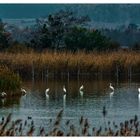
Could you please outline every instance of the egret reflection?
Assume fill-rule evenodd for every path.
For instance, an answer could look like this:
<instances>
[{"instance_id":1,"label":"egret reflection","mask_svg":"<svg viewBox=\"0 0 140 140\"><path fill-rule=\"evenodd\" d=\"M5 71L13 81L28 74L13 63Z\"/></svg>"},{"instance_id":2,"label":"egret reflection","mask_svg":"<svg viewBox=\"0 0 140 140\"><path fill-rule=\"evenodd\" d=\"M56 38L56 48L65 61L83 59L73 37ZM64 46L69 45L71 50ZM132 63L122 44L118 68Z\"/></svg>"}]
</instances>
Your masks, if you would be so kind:
<instances>
[{"instance_id":1,"label":"egret reflection","mask_svg":"<svg viewBox=\"0 0 140 140\"><path fill-rule=\"evenodd\" d=\"M110 98L112 98L114 94L114 91L110 92Z\"/></svg>"},{"instance_id":2,"label":"egret reflection","mask_svg":"<svg viewBox=\"0 0 140 140\"><path fill-rule=\"evenodd\" d=\"M80 96L83 97L84 92L82 91L78 91L80 92Z\"/></svg>"},{"instance_id":3,"label":"egret reflection","mask_svg":"<svg viewBox=\"0 0 140 140\"><path fill-rule=\"evenodd\" d=\"M4 105L6 101L6 98L2 98L1 101L2 105Z\"/></svg>"}]
</instances>

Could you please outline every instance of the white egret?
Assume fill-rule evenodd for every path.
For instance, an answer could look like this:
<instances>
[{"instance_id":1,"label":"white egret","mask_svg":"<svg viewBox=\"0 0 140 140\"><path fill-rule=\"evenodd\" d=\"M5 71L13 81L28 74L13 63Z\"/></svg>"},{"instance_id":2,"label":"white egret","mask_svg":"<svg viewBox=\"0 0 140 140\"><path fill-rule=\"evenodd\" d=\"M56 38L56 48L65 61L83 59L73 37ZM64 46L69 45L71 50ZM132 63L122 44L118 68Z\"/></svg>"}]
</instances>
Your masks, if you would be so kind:
<instances>
[{"instance_id":1,"label":"white egret","mask_svg":"<svg viewBox=\"0 0 140 140\"><path fill-rule=\"evenodd\" d=\"M115 91L114 90L114 88L110 82L110 86L109 86L111 90Z\"/></svg>"},{"instance_id":2,"label":"white egret","mask_svg":"<svg viewBox=\"0 0 140 140\"><path fill-rule=\"evenodd\" d=\"M64 93L66 93L66 89L64 85L63 88Z\"/></svg>"},{"instance_id":3,"label":"white egret","mask_svg":"<svg viewBox=\"0 0 140 140\"><path fill-rule=\"evenodd\" d=\"M80 95L83 96L84 92L83 93L84 86L82 85L79 89Z\"/></svg>"},{"instance_id":4,"label":"white egret","mask_svg":"<svg viewBox=\"0 0 140 140\"><path fill-rule=\"evenodd\" d=\"M27 94L27 91L25 89L21 88L21 92L25 94Z\"/></svg>"},{"instance_id":5,"label":"white egret","mask_svg":"<svg viewBox=\"0 0 140 140\"><path fill-rule=\"evenodd\" d=\"M27 94L27 91L25 89L21 88L21 89L22 94L25 98Z\"/></svg>"},{"instance_id":6,"label":"white egret","mask_svg":"<svg viewBox=\"0 0 140 140\"><path fill-rule=\"evenodd\" d=\"M83 84L79 89L79 91L83 90L84 88Z\"/></svg>"},{"instance_id":7,"label":"white egret","mask_svg":"<svg viewBox=\"0 0 140 140\"><path fill-rule=\"evenodd\" d=\"M140 93L140 88L138 88L138 92Z\"/></svg>"},{"instance_id":8,"label":"white egret","mask_svg":"<svg viewBox=\"0 0 140 140\"><path fill-rule=\"evenodd\" d=\"M67 93L65 86L63 86L64 95L63 96L64 101L66 98L66 91Z\"/></svg>"},{"instance_id":9,"label":"white egret","mask_svg":"<svg viewBox=\"0 0 140 140\"><path fill-rule=\"evenodd\" d=\"M1 98L4 98L8 95L4 92L1 92L0 95Z\"/></svg>"},{"instance_id":10,"label":"white egret","mask_svg":"<svg viewBox=\"0 0 140 140\"><path fill-rule=\"evenodd\" d=\"M140 88L138 88L139 95L138 93L139 100L140 98Z\"/></svg>"},{"instance_id":11,"label":"white egret","mask_svg":"<svg viewBox=\"0 0 140 140\"><path fill-rule=\"evenodd\" d=\"M49 99L49 97L48 93L50 89L48 87L45 91L46 98Z\"/></svg>"}]
</instances>

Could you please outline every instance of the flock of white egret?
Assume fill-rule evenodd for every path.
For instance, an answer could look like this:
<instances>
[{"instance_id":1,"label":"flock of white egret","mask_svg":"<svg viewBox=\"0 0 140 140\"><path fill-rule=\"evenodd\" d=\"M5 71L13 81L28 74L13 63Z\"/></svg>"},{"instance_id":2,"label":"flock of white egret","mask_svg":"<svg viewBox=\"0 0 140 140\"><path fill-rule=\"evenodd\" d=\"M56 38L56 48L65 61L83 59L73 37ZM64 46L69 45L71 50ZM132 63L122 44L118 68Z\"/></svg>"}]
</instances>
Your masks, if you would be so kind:
<instances>
[{"instance_id":1,"label":"flock of white egret","mask_svg":"<svg viewBox=\"0 0 140 140\"><path fill-rule=\"evenodd\" d=\"M63 87L64 96L63 94L63 100L66 100L66 95L67 91L65 87L65 84ZM48 87L45 91L46 98L49 99L49 94L48 93L50 90ZM84 86L83 85L79 88L79 92L83 92Z\"/></svg>"},{"instance_id":2,"label":"flock of white egret","mask_svg":"<svg viewBox=\"0 0 140 140\"><path fill-rule=\"evenodd\" d=\"M66 100L67 91L65 87L65 84L63 87L63 92L64 92L63 96L63 100ZM79 89L80 95L83 96L84 92L83 91L84 87L82 84ZM110 83L109 88L113 91L110 93L111 97L114 93L114 89L115 90L113 86L112 87L112 83ZM49 98L49 94L48 94L50 90L48 87L45 91L45 95L48 100ZM25 89L21 88L22 95L26 96L27 95L27 91ZM0 98L4 98L8 95L4 92L1 92L0 94ZM140 100L140 88L138 88L138 93L139 91L138 97Z\"/></svg>"},{"instance_id":3,"label":"flock of white egret","mask_svg":"<svg viewBox=\"0 0 140 140\"><path fill-rule=\"evenodd\" d=\"M63 100L66 100L67 91L65 87L65 84L63 87L63 92L64 92L63 96ZM84 92L83 91L84 87L82 84L79 89L80 95L81 96L83 96ZM110 83L109 88L113 91L109 94L112 96L113 96L115 88L114 90L114 86L113 88L112 83ZM48 100L49 98L49 94L48 94L50 90L48 87L45 91L45 95ZM27 94L27 91L26 90L21 88L21 92L25 95ZM139 95L138 93L139 100L140 98L140 88L138 88Z\"/></svg>"}]
</instances>

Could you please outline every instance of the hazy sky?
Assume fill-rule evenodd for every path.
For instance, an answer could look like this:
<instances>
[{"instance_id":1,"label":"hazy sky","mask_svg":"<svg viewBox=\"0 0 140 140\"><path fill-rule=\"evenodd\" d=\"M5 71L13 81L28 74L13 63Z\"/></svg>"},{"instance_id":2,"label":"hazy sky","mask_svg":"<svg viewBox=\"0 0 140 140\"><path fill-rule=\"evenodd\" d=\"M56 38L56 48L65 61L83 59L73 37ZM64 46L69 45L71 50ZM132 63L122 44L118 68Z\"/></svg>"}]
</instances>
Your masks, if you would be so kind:
<instances>
[{"instance_id":1,"label":"hazy sky","mask_svg":"<svg viewBox=\"0 0 140 140\"><path fill-rule=\"evenodd\" d=\"M138 4L101 4L103 5L97 4L86 4L88 5L82 4L73 5L71 4L0 4L0 18L37 18L39 17L46 16L49 14L64 8L71 8L75 10L75 11L85 15L86 14L90 16L91 18L92 19L96 21L111 22L124 22L128 21L136 23L140 23L140 5Z\"/></svg>"},{"instance_id":2,"label":"hazy sky","mask_svg":"<svg viewBox=\"0 0 140 140\"><path fill-rule=\"evenodd\" d=\"M47 15L48 13L55 12L55 11L64 7L66 6L62 5L58 5L42 4L0 4L0 17L3 18L34 18Z\"/></svg>"}]
</instances>

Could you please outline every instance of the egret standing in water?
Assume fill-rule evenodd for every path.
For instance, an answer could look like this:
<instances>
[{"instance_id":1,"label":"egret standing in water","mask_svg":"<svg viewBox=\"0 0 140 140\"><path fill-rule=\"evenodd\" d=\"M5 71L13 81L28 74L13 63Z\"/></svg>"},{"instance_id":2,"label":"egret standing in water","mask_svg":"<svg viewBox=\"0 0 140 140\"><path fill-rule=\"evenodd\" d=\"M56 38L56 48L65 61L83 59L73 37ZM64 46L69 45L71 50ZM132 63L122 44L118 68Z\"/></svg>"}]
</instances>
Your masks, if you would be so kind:
<instances>
[{"instance_id":1,"label":"egret standing in water","mask_svg":"<svg viewBox=\"0 0 140 140\"><path fill-rule=\"evenodd\" d=\"M21 90L22 94L26 96L27 92L25 89L21 88Z\"/></svg>"},{"instance_id":2,"label":"egret standing in water","mask_svg":"<svg viewBox=\"0 0 140 140\"><path fill-rule=\"evenodd\" d=\"M66 91L67 93L65 86L63 86L64 95L63 96L63 100L66 100Z\"/></svg>"},{"instance_id":3,"label":"egret standing in water","mask_svg":"<svg viewBox=\"0 0 140 140\"><path fill-rule=\"evenodd\" d=\"M115 91L114 90L114 86L113 88L112 83L110 83L110 86L109 86L111 90Z\"/></svg>"},{"instance_id":4,"label":"egret standing in water","mask_svg":"<svg viewBox=\"0 0 140 140\"><path fill-rule=\"evenodd\" d=\"M50 89L48 87L45 91L46 98L49 99L49 97L48 93Z\"/></svg>"},{"instance_id":5,"label":"egret standing in water","mask_svg":"<svg viewBox=\"0 0 140 140\"><path fill-rule=\"evenodd\" d=\"M140 88L138 88L139 95L138 93L139 100L140 98Z\"/></svg>"},{"instance_id":6,"label":"egret standing in water","mask_svg":"<svg viewBox=\"0 0 140 140\"><path fill-rule=\"evenodd\" d=\"M0 98L4 98L8 95L4 92L0 93Z\"/></svg>"},{"instance_id":7,"label":"egret standing in water","mask_svg":"<svg viewBox=\"0 0 140 140\"><path fill-rule=\"evenodd\" d=\"M139 107L140 109L140 88L138 88L138 93L139 91L138 97Z\"/></svg>"},{"instance_id":8,"label":"egret standing in water","mask_svg":"<svg viewBox=\"0 0 140 140\"><path fill-rule=\"evenodd\" d=\"M83 90L84 86L82 85L79 89L79 91Z\"/></svg>"},{"instance_id":9,"label":"egret standing in water","mask_svg":"<svg viewBox=\"0 0 140 140\"><path fill-rule=\"evenodd\" d=\"M64 114L65 114L66 102L66 94L67 92L65 86L63 86L63 93L64 91L63 100L63 104Z\"/></svg>"},{"instance_id":10,"label":"egret standing in water","mask_svg":"<svg viewBox=\"0 0 140 140\"><path fill-rule=\"evenodd\" d=\"M26 95L27 91L25 89L21 88L21 92L24 92Z\"/></svg>"},{"instance_id":11,"label":"egret standing in water","mask_svg":"<svg viewBox=\"0 0 140 140\"><path fill-rule=\"evenodd\" d=\"M83 96L84 92L83 93L84 86L82 85L79 89L80 95Z\"/></svg>"},{"instance_id":12,"label":"egret standing in water","mask_svg":"<svg viewBox=\"0 0 140 140\"><path fill-rule=\"evenodd\" d=\"M3 106L5 102L5 99L7 95L5 92L1 92L3 93L0 93L0 96L1 100Z\"/></svg>"}]
</instances>

